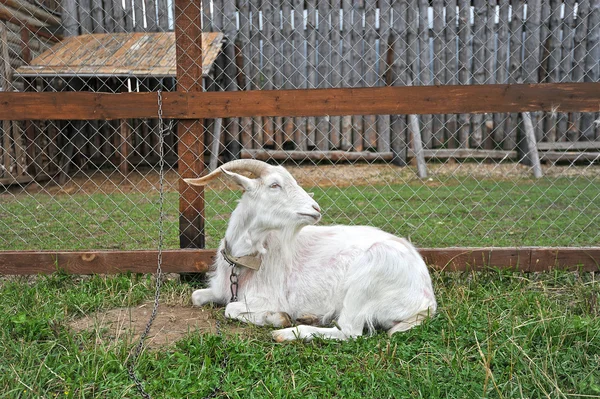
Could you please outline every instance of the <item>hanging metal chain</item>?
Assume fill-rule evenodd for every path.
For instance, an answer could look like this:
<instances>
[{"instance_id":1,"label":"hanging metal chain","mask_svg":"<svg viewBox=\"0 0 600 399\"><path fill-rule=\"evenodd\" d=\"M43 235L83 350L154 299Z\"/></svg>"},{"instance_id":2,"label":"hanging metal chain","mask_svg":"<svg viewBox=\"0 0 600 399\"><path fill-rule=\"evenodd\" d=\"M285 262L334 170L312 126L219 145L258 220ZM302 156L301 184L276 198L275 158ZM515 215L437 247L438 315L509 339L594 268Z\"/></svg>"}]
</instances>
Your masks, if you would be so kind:
<instances>
[{"instance_id":1,"label":"hanging metal chain","mask_svg":"<svg viewBox=\"0 0 600 399\"><path fill-rule=\"evenodd\" d=\"M158 241L158 253L156 277L156 285L153 310L144 331L140 337L138 344L131 356L128 369L129 376L135 384L141 396L146 399L151 399L151 397L145 390L142 382L135 373L135 367L138 359L144 347L144 343L150 331L157 314L159 306L160 292L162 284L162 254L164 239L164 170L165 166L164 155L164 137L162 99L162 93L159 89L157 93L158 111L159 163L159 200Z\"/></svg>"},{"instance_id":2,"label":"hanging metal chain","mask_svg":"<svg viewBox=\"0 0 600 399\"><path fill-rule=\"evenodd\" d=\"M164 130L162 103L162 90L157 91L158 113L159 147L159 215L158 228L159 232L158 243L158 256L156 276L156 285L153 310L145 329L140 338L138 344L131 356L128 367L128 373L141 396L145 399L151 399L151 396L145 391L142 380L135 373L135 368L139 357L144 347L144 343L150 331L157 314L159 306L160 292L162 285L162 254L164 239L164 171L165 166L164 155ZM226 353L221 363L223 371L220 378L219 384L206 396L203 399L215 398L222 391L220 387L224 384L225 372L229 361L229 357ZM216 332L218 336L222 336L221 326L220 321L216 320Z\"/></svg>"}]
</instances>

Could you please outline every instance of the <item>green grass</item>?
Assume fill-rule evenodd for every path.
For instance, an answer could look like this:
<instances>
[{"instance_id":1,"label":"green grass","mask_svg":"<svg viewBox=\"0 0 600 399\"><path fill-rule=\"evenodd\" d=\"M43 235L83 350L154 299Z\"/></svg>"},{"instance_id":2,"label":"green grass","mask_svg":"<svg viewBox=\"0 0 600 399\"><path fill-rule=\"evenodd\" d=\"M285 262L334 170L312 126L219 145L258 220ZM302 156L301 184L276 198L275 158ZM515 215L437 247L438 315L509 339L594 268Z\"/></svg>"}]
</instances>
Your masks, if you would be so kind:
<instances>
[{"instance_id":1,"label":"green grass","mask_svg":"<svg viewBox=\"0 0 600 399\"><path fill-rule=\"evenodd\" d=\"M500 397L557 398L578 395L600 396L600 286L593 275L558 272L532 275L505 272L490 271L464 274L435 274L433 278L439 303L439 315L416 329L389 338L383 333L346 342L329 342L318 339L310 343L299 342L280 344L271 342L269 328L251 327L242 337L228 332L225 336L190 334L176 345L143 352L137 369L154 398L196 398L209 393L223 380L219 397L242 398L395 398L404 397L445 398ZM135 305L149 299L153 292L151 278L139 276L92 277L81 279L59 274L40 278L34 284L24 278L4 280L0 288L0 398L110 398L137 397L124 367L131 347L128 342L101 344L87 332L75 333L68 329L68 322L96 310ZM187 297L193 288L170 280L163 289L164 298ZM238 323L223 320L225 331ZM227 354L229 359L223 367L222 361Z\"/></svg>"},{"instance_id":2,"label":"green grass","mask_svg":"<svg viewBox=\"0 0 600 399\"><path fill-rule=\"evenodd\" d=\"M561 273L531 274L489 271L478 273L432 275L439 304L439 316L417 328L390 338L383 333L346 342L272 343L269 328L248 327L243 335L216 336L193 333L175 345L144 352L137 368L153 398L196 398L209 393L223 380L218 397L243 398L397 398L402 397L447 398L495 397L506 398L600 397L600 287L594 274ZM363 187L311 189L324 211L324 223L370 224L412 239L417 246L425 247L498 245L579 246L600 244L600 184L597 178L546 178L539 181L502 181L447 178L428 185L417 183ZM114 343L99 342L92 333L70 331L68 322L99 310L137 305L151 299L154 290L150 276L98 276L82 278L57 274L49 277L0 279L0 398L110 398L137 397L125 367L132 343L126 341ZM15 197L5 193L0 198L0 250L51 249L62 250L100 248L140 249L156 247L158 208L156 194L62 195L54 197L22 194ZM214 248L222 236L231 211L241 193L229 191L207 191L207 245ZM177 194L167 193L165 226L167 247L177 248ZM169 280L163 290L164 301L188 302L193 287ZM227 332L238 324L223 319L222 310L215 311Z\"/></svg>"},{"instance_id":3,"label":"green grass","mask_svg":"<svg viewBox=\"0 0 600 399\"><path fill-rule=\"evenodd\" d=\"M510 181L478 180L467 178L445 178L430 186L420 183L340 188L306 188L314 193L324 212L323 224L370 224L402 236L409 236L416 245L422 247L466 246L600 246L600 179L574 178L546 178L535 182L527 180ZM81 194L56 196L38 195L2 196L0 204L0 250L142 249L155 248L157 240L158 196L154 194L139 194ZM210 191L206 193L207 247L214 248L223 235L229 215L240 195L237 191ZM178 249L178 202L176 193L167 193L166 198L166 246Z\"/></svg>"}]
</instances>

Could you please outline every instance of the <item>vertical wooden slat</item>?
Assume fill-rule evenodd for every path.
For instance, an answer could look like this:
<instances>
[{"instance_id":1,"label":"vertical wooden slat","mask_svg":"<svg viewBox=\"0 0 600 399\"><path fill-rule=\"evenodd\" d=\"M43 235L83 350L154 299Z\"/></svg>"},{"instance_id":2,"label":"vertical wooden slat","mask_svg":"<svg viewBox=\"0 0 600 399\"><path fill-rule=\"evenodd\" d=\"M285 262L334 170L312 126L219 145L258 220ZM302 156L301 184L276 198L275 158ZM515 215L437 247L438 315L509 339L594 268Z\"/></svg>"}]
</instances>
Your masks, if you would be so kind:
<instances>
[{"instance_id":1,"label":"vertical wooden slat","mask_svg":"<svg viewBox=\"0 0 600 399\"><path fill-rule=\"evenodd\" d=\"M125 9L121 1L119 0L111 0L112 8L112 13L114 20L114 25L113 32L121 32L125 31L126 25L127 24L126 20L130 16L126 16Z\"/></svg>"},{"instance_id":2,"label":"vertical wooden slat","mask_svg":"<svg viewBox=\"0 0 600 399\"><path fill-rule=\"evenodd\" d=\"M379 81L378 76L376 57L377 59L376 44L377 35L376 26L376 2L373 0L365 0L365 16L364 39L363 74L366 87L375 87ZM364 143L367 149L376 149L377 145L377 119L375 115L366 115L364 118Z\"/></svg>"},{"instance_id":3,"label":"vertical wooden slat","mask_svg":"<svg viewBox=\"0 0 600 399\"><path fill-rule=\"evenodd\" d=\"M237 37L237 46L239 49L239 60L241 67L240 85L243 90L250 90L251 86L251 72L250 43L250 26L251 22L250 17L250 0L238 0L239 31ZM241 120L241 137L242 147L246 149L253 148L252 131L252 118L244 116Z\"/></svg>"},{"instance_id":4,"label":"vertical wooden slat","mask_svg":"<svg viewBox=\"0 0 600 399\"><path fill-rule=\"evenodd\" d=\"M329 60L330 64L327 65L327 87L342 87L342 58L341 47L342 43L341 26L342 19L340 13L342 6L341 0L331 0L331 7L331 56ZM331 131L330 135L331 145L331 149L336 150L344 150L348 148L348 144L342 140L342 118L338 116L333 116L329 118Z\"/></svg>"},{"instance_id":5,"label":"vertical wooden slat","mask_svg":"<svg viewBox=\"0 0 600 399\"><path fill-rule=\"evenodd\" d=\"M102 24L104 28L105 32L112 33L115 31L115 21L113 13L113 4L112 0L100 0L102 7L102 14L103 20Z\"/></svg>"},{"instance_id":6,"label":"vertical wooden slat","mask_svg":"<svg viewBox=\"0 0 600 399\"><path fill-rule=\"evenodd\" d=\"M282 23L282 7L280 0L273 0L274 14L273 36L274 54L274 59L273 80L274 88L279 90L284 88L283 81L283 70L285 63L282 48L284 40L283 38ZM273 120L273 125L275 140L275 149L279 150L282 149L283 137L283 117L275 117Z\"/></svg>"},{"instance_id":7,"label":"vertical wooden slat","mask_svg":"<svg viewBox=\"0 0 600 399\"><path fill-rule=\"evenodd\" d=\"M134 30L134 23L135 13L133 7L133 3L131 3L135 0L125 0L124 5L125 3L125 6L123 10L124 18L124 31L129 32L133 32Z\"/></svg>"},{"instance_id":8,"label":"vertical wooden slat","mask_svg":"<svg viewBox=\"0 0 600 399\"><path fill-rule=\"evenodd\" d=\"M473 64L472 68L473 84L484 84L486 79L485 62L485 53L486 31L485 27L486 9L486 1L480 0L474 0L473 47ZM472 116L473 124L473 131L471 140L474 148L481 148L483 144L483 114L476 114Z\"/></svg>"},{"instance_id":9,"label":"vertical wooden slat","mask_svg":"<svg viewBox=\"0 0 600 399\"><path fill-rule=\"evenodd\" d=\"M119 135L119 139L120 143L119 150L119 158L120 156L119 169L120 173L124 176L127 176L129 173L129 158L131 147L132 133L131 124L130 126L131 120L127 119L120 120Z\"/></svg>"},{"instance_id":10,"label":"vertical wooden slat","mask_svg":"<svg viewBox=\"0 0 600 399\"><path fill-rule=\"evenodd\" d=\"M533 0L528 2L527 13L527 18L525 22L526 32L525 44L524 45L525 49L523 65L523 72L524 82L529 83L538 83L540 62L541 46L540 33L541 35L542 7L542 0ZM531 113L531 120L538 142L541 138L541 130L538 125L539 116L538 113Z\"/></svg>"},{"instance_id":11,"label":"vertical wooden slat","mask_svg":"<svg viewBox=\"0 0 600 399\"><path fill-rule=\"evenodd\" d=\"M457 0L450 0L446 2L445 42L445 62L443 68L445 73L444 84L453 85L457 83L457 64L458 60L457 41ZM456 148L457 142L457 114L446 115L447 144L448 148Z\"/></svg>"},{"instance_id":12,"label":"vertical wooden slat","mask_svg":"<svg viewBox=\"0 0 600 399\"><path fill-rule=\"evenodd\" d=\"M330 7L330 0L316 2L318 5L318 34L317 38L318 48L318 67L317 86L321 88L330 87L331 71L331 59L334 53L338 52L338 49L332 45L331 28L330 18L332 17ZM318 150L326 150L330 149L330 145L336 149L339 145L339 136L333 136L330 140L330 130L329 117L318 117L316 120L315 143ZM337 9L339 18L339 5L334 8L333 15Z\"/></svg>"},{"instance_id":13,"label":"vertical wooden slat","mask_svg":"<svg viewBox=\"0 0 600 399\"><path fill-rule=\"evenodd\" d=\"M147 26L146 30L150 32L154 32L159 31L159 25L157 19L157 5L156 0L145 0Z\"/></svg>"},{"instance_id":14,"label":"vertical wooden slat","mask_svg":"<svg viewBox=\"0 0 600 399\"><path fill-rule=\"evenodd\" d=\"M307 54L306 52L307 64L306 79L308 88L317 88L317 78L317 13L316 0L307 0L306 3L307 15L306 42ZM307 144L309 148L314 148L316 143L315 139L316 127L316 118L310 115L307 119L306 128Z\"/></svg>"},{"instance_id":15,"label":"vertical wooden slat","mask_svg":"<svg viewBox=\"0 0 600 399\"><path fill-rule=\"evenodd\" d=\"M590 0L590 8L588 16L587 53L586 51L584 81L589 82L596 82L600 80L600 0ZM586 113L582 115L582 137L584 140L591 141L595 140L595 131L597 126L596 122L597 114L593 113ZM599 113L600 111L600 103L599 105Z\"/></svg>"},{"instance_id":16,"label":"vertical wooden slat","mask_svg":"<svg viewBox=\"0 0 600 399\"><path fill-rule=\"evenodd\" d=\"M30 32L28 28L22 27L20 31L21 47L21 59L25 64L29 64L31 62L32 58L30 44Z\"/></svg>"},{"instance_id":17,"label":"vertical wooden slat","mask_svg":"<svg viewBox=\"0 0 600 399\"><path fill-rule=\"evenodd\" d=\"M418 85L431 85L433 81L430 66L431 59L430 55L429 26L429 18L428 14L429 0L418 0L418 29L419 61L419 75L414 77L414 82ZM420 126L423 144L423 148L433 148L432 115L421 115L422 122Z\"/></svg>"},{"instance_id":18,"label":"vertical wooden slat","mask_svg":"<svg viewBox=\"0 0 600 399\"><path fill-rule=\"evenodd\" d=\"M470 64L472 55L471 46L472 36L470 20L470 1L466 0L459 0L459 23L458 30L459 34L458 79L458 84L465 85L471 84L470 73ZM468 114L459 114L459 128L458 139L460 148L469 148L470 118Z\"/></svg>"},{"instance_id":19,"label":"vertical wooden slat","mask_svg":"<svg viewBox=\"0 0 600 399\"><path fill-rule=\"evenodd\" d=\"M275 17L274 12L274 4L271 0L262 2L262 32L261 36L263 52L263 65L261 69L262 79L261 89L272 90L273 88L274 69L278 67L274 63L274 33L273 35ZM261 119L263 123L262 128L264 135L264 146L270 148L274 148L275 142L273 123L273 118L265 117Z\"/></svg>"},{"instance_id":20,"label":"vertical wooden slat","mask_svg":"<svg viewBox=\"0 0 600 399\"><path fill-rule=\"evenodd\" d=\"M572 80L574 82L580 82L584 81L585 62L586 50L586 42L588 30L588 16L590 8L589 7L590 5L588 0L578 1L576 25L574 38ZM573 113L573 119L572 128L568 135L568 139L575 141L579 139L582 129L580 113Z\"/></svg>"},{"instance_id":21,"label":"vertical wooden slat","mask_svg":"<svg viewBox=\"0 0 600 399\"><path fill-rule=\"evenodd\" d=\"M433 44L432 75L432 84L439 85L444 84L444 73L443 66L446 62L444 48L444 0L433 0L432 5L433 16L432 35ZM445 115L432 115L432 147L439 148L444 141L444 127Z\"/></svg>"},{"instance_id":22,"label":"vertical wooden slat","mask_svg":"<svg viewBox=\"0 0 600 399\"><path fill-rule=\"evenodd\" d=\"M564 5L564 16L562 20L562 39L560 43L561 49L561 57L559 67L559 81L564 82L571 81L573 39L574 32L573 25L575 0L565 0ZM564 113L559 113L558 128L558 141L565 141L567 137L567 132L569 128L569 115Z\"/></svg>"},{"instance_id":23,"label":"vertical wooden slat","mask_svg":"<svg viewBox=\"0 0 600 399\"><path fill-rule=\"evenodd\" d=\"M250 61L249 67L250 73L250 77L252 84L251 89L258 90L262 88L263 73L261 69L261 51L260 44L261 40L260 19L260 13L259 13L261 1L257 0L250 0L250 39L248 49L249 51L247 60ZM253 141L254 148L262 148L265 144L264 140L263 121L263 117L252 117Z\"/></svg>"},{"instance_id":24,"label":"vertical wooden slat","mask_svg":"<svg viewBox=\"0 0 600 399\"><path fill-rule=\"evenodd\" d=\"M485 58L484 62L485 80L486 84L495 84L495 68L494 64L496 56L495 45L496 40L495 33L496 0L487 1L485 31ZM493 116L490 112L483 115L484 123L483 129L484 133L484 148L489 150L494 148L493 138L494 130Z\"/></svg>"},{"instance_id":25,"label":"vertical wooden slat","mask_svg":"<svg viewBox=\"0 0 600 399\"><path fill-rule=\"evenodd\" d=\"M63 0L60 2L61 6L61 16L64 36L75 36L79 34L78 9L77 0Z\"/></svg>"},{"instance_id":26,"label":"vertical wooden slat","mask_svg":"<svg viewBox=\"0 0 600 399\"><path fill-rule=\"evenodd\" d=\"M293 52L292 54L294 67L292 77L292 84L293 88L297 89L306 87L306 58L304 54L305 35L304 28L304 20L303 16L304 10L304 1L300 0L292 0L294 27L292 34L293 44ZM294 129L293 133L294 141L299 150L307 150L308 146L306 134L306 117L296 117L294 120Z\"/></svg>"},{"instance_id":27,"label":"vertical wooden slat","mask_svg":"<svg viewBox=\"0 0 600 399\"><path fill-rule=\"evenodd\" d=\"M235 25L233 28L233 35L230 35L230 28L227 14L231 12L228 8L231 4L226 4L225 0L213 0L213 15L212 24L214 31L223 32L225 36L223 46L221 51L222 55L216 59L213 67L214 75L214 79L219 83L215 90L229 91L233 90L235 75L235 63L232 46L232 37L235 38ZM213 155L209 169L213 170L218 164L221 155L225 149L225 158L228 160L233 157L237 157L240 152L238 141L238 136L239 132L238 128L237 119L230 118L224 119L216 118L214 123L212 148L211 152ZM235 19L235 3L233 3L233 14Z\"/></svg>"},{"instance_id":28,"label":"vertical wooden slat","mask_svg":"<svg viewBox=\"0 0 600 399\"><path fill-rule=\"evenodd\" d=\"M391 25L392 9L390 0L380 0L379 3L380 12L379 17L379 57L378 86L386 86L390 80L390 67L388 63L391 55L390 44ZM377 152L389 152L391 149L391 140L390 136L391 128L391 119L390 115L377 115L377 141L376 146Z\"/></svg>"},{"instance_id":29,"label":"vertical wooden slat","mask_svg":"<svg viewBox=\"0 0 600 399\"><path fill-rule=\"evenodd\" d=\"M169 30L169 0L157 0L157 4L158 24L159 30L164 32Z\"/></svg>"},{"instance_id":30,"label":"vertical wooden slat","mask_svg":"<svg viewBox=\"0 0 600 399\"><path fill-rule=\"evenodd\" d=\"M551 5L551 0L540 0L540 10L537 12L540 13L540 22L539 35L540 39L539 56L539 65L537 71L537 78L536 82L542 82L546 80L548 73L549 51L548 45L549 45ZM547 121L548 114L540 112L532 112L531 115L536 123L535 127L536 131L536 136L539 141L545 140Z\"/></svg>"},{"instance_id":31,"label":"vertical wooden slat","mask_svg":"<svg viewBox=\"0 0 600 399\"><path fill-rule=\"evenodd\" d=\"M177 69L177 91L198 92L203 91L202 72L202 56L201 9L195 4L190 4L188 0L175 0L175 21ZM180 198L179 203L180 216L179 220L180 246L184 248L203 248L205 244L204 227L204 192L202 187L189 186L181 179L179 185ZM202 156L204 151L203 138L203 120L179 120L178 125L178 170L180 178L190 178L199 177L205 168Z\"/></svg>"},{"instance_id":32,"label":"vertical wooden slat","mask_svg":"<svg viewBox=\"0 0 600 399\"><path fill-rule=\"evenodd\" d=\"M141 32L145 30L144 24L143 3L144 0L133 0L133 5L132 14L134 17L134 31L139 32Z\"/></svg>"},{"instance_id":33,"label":"vertical wooden slat","mask_svg":"<svg viewBox=\"0 0 600 399\"><path fill-rule=\"evenodd\" d=\"M539 64L537 82L543 82L548 73L549 50L548 46L549 42L551 9L551 2L554 0L540 0L540 9L536 11L540 14L540 20L539 35L540 39L539 58L540 66Z\"/></svg>"},{"instance_id":34,"label":"vertical wooden slat","mask_svg":"<svg viewBox=\"0 0 600 399\"><path fill-rule=\"evenodd\" d=\"M509 18L509 0L499 0L498 4L499 8L498 14L500 19L496 25L497 45L496 60L497 58L496 78L496 82L500 84L506 84L508 76L508 59L509 29L510 25ZM508 119L508 115L495 113L494 116L494 141L499 147L503 147L506 133L505 126Z\"/></svg>"},{"instance_id":35,"label":"vertical wooden slat","mask_svg":"<svg viewBox=\"0 0 600 399\"><path fill-rule=\"evenodd\" d=\"M343 68L341 48L342 41L341 30L342 19L340 13L342 6L341 0L332 0L331 9L331 52L330 65L327 66L328 72L327 76L328 80L328 87L342 87L342 78ZM331 145L332 149L337 149L346 150L349 144L342 139L341 130L341 116L330 116L331 140Z\"/></svg>"},{"instance_id":36,"label":"vertical wooden slat","mask_svg":"<svg viewBox=\"0 0 600 399\"><path fill-rule=\"evenodd\" d=\"M364 62L363 53L364 37L363 32L364 0L353 0L352 14L351 57L351 75L350 86L360 86L364 85L364 77L363 70ZM352 118L352 126L353 134L352 145L354 151L362 151L364 147L363 117L355 114Z\"/></svg>"},{"instance_id":37,"label":"vertical wooden slat","mask_svg":"<svg viewBox=\"0 0 600 399\"><path fill-rule=\"evenodd\" d=\"M546 41L547 57L547 67L543 81L550 82L555 82L559 81L559 66L561 53L560 42L560 30L562 26L560 13L563 4L561 0L550 0L550 5L551 11L549 21L549 34ZM547 114L544 120L544 132L548 141L553 142L557 141L557 126L558 114L554 112Z\"/></svg>"},{"instance_id":38,"label":"vertical wooden slat","mask_svg":"<svg viewBox=\"0 0 600 399\"><path fill-rule=\"evenodd\" d=\"M293 89L292 77L294 67L293 60L294 49L292 36L293 26L292 4L292 0L282 0L283 30L283 34L282 38L283 42L282 50L283 58L283 71L284 89ZM294 119L290 117L283 119L283 129L284 135L282 145L292 142L298 145L294 140Z\"/></svg>"},{"instance_id":39,"label":"vertical wooden slat","mask_svg":"<svg viewBox=\"0 0 600 399\"><path fill-rule=\"evenodd\" d=\"M82 0L78 1L79 21L81 31L81 34L87 34L93 32L93 26L91 14L91 0Z\"/></svg>"},{"instance_id":40,"label":"vertical wooden slat","mask_svg":"<svg viewBox=\"0 0 600 399\"><path fill-rule=\"evenodd\" d=\"M202 31L205 32L209 32L213 31L212 20L211 9L210 5L211 1L207 1L203 1L201 2L202 12Z\"/></svg>"},{"instance_id":41,"label":"vertical wooden slat","mask_svg":"<svg viewBox=\"0 0 600 399\"><path fill-rule=\"evenodd\" d=\"M391 69L392 73L391 78L393 85L406 85L408 80L408 72L407 56L408 52L407 33L407 3L403 1L394 1L392 6L393 10L392 33L392 64ZM406 115L392 115L390 131L391 149L394 155L393 161L394 165L403 166L407 165L407 155L408 143L406 119Z\"/></svg>"},{"instance_id":42,"label":"vertical wooden slat","mask_svg":"<svg viewBox=\"0 0 600 399\"><path fill-rule=\"evenodd\" d=\"M559 82L559 67L561 54L560 39L560 33L562 25L561 20L561 9L563 5L563 0L550 0L550 4L549 33L546 46L548 54L547 68L545 77L545 81L550 82Z\"/></svg>"},{"instance_id":43,"label":"vertical wooden slat","mask_svg":"<svg viewBox=\"0 0 600 399\"><path fill-rule=\"evenodd\" d=\"M444 51L444 0L433 0L432 8L433 14L433 28L432 32L433 40L433 59L432 84L439 85L444 84L444 73L443 66L446 62L446 54ZM439 148L444 141L444 133L445 127L444 122L446 118L445 115L434 115L431 126L432 132L432 147Z\"/></svg>"},{"instance_id":44,"label":"vertical wooden slat","mask_svg":"<svg viewBox=\"0 0 600 399\"><path fill-rule=\"evenodd\" d=\"M342 24L342 72L341 85L347 87L352 85L352 42L352 7L352 0L342 0L343 17ZM350 149L352 145L352 116L343 116L341 119L341 148L345 150Z\"/></svg>"},{"instance_id":45,"label":"vertical wooden slat","mask_svg":"<svg viewBox=\"0 0 600 399\"><path fill-rule=\"evenodd\" d=\"M523 71L522 66L523 36L524 20L524 0L514 0L512 3L512 9L510 27L510 40L509 63L509 70L508 83L522 83L523 79L522 74ZM514 150L517 145L517 130L519 117L519 113L511 113L509 116L505 125L506 130L503 148L506 150Z\"/></svg>"},{"instance_id":46,"label":"vertical wooden slat","mask_svg":"<svg viewBox=\"0 0 600 399\"><path fill-rule=\"evenodd\" d=\"M91 13L90 11L92 26L92 33L104 33L108 31L104 28L103 18L103 9L102 0L91 0Z\"/></svg>"},{"instance_id":47,"label":"vertical wooden slat","mask_svg":"<svg viewBox=\"0 0 600 399\"><path fill-rule=\"evenodd\" d=\"M8 34L6 25L4 21L0 21L0 87L4 91L12 91L12 85L10 80L11 68L9 54ZM3 173L0 173L0 176L9 177L10 175L12 161L11 158L11 121L3 120L2 123L2 141L0 151Z\"/></svg>"}]
</instances>

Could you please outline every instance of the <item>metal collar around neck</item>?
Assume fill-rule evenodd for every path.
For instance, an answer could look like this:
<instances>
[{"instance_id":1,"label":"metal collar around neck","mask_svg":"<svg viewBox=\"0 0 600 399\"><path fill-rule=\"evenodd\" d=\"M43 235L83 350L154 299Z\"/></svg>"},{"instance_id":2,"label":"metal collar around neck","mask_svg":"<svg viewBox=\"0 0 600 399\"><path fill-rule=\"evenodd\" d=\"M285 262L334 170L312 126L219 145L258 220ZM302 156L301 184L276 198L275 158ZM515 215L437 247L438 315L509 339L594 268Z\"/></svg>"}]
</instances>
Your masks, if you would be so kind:
<instances>
[{"instance_id":1,"label":"metal collar around neck","mask_svg":"<svg viewBox=\"0 0 600 399\"><path fill-rule=\"evenodd\" d=\"M227 242L225 242L224 249L221 251L225 259L230 265L235 266L248 268L254 270L259 270L262 262L258 254L252 255L247 255L239 257L232 256L229 252Z\"/></svg>"}]
</instances>

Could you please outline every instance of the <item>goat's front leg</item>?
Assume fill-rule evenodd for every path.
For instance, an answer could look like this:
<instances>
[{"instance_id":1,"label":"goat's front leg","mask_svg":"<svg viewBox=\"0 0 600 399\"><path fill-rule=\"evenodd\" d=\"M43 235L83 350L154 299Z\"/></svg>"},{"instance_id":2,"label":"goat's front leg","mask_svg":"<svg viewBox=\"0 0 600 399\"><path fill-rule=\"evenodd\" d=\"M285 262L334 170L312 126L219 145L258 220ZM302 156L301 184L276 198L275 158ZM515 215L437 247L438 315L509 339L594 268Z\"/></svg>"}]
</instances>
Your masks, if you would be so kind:
<instances>
[{"instance_id":1,"label":"goat's front leg","mask_svg":"<svg viewBox=\"0 0 600 399\"><path fill-rule=\"evenodd\" d=\"M202 306L209 303L223 303L221 298L215 294L211 288L205 289L200 289L193 292L192 297L192 302L194 306Z\"/></svg>"},{"instance_id":2,"label":"goat's front leg","mask_svg":"<svg viewBox=\"0 0 600 399\"><path fill-rule=\"evenodd\" d=\"M259 310L251 310L247 303L243 302L231 302L226 306L225 315L228 318L234 319L248 323L261 326L270 325L277 327L287 327L291 326L291 320L288 314L284 312L279 312Z\"/></svg>"}]
</instances>

